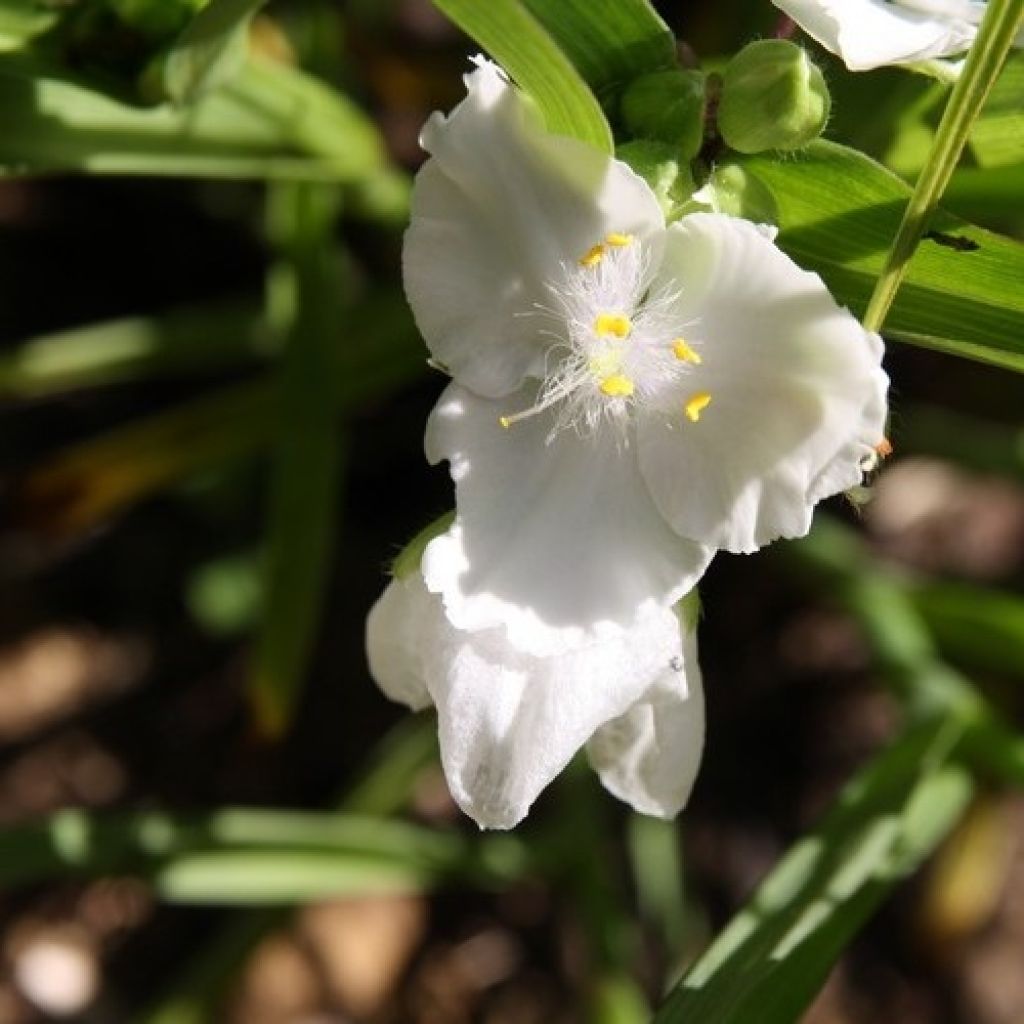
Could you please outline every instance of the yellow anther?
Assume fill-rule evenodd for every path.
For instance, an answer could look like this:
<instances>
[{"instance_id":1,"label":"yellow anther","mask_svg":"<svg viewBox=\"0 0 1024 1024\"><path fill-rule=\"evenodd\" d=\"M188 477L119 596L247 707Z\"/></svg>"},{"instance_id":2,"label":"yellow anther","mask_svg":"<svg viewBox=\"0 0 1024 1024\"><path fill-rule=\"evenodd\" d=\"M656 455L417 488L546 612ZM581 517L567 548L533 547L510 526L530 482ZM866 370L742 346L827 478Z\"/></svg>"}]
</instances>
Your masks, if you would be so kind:
<instances>
[{"instance_id":1,"label":"yellow anther","mask_svg":"<svg viewBox=\"0 0 1024 1024\"><path fill-rule=\"evenodd\" d=\"M634 240L634 236L630 234L613 232L608 234L605 240L608 245L615 247L624 247L630 245Z\"/></svg>"},{"instance_id":2,"label":"yellow anther","mask_svg":"<svg viewBox=\"0 0 1024 1024\"><path fill-rule=\"evenodd\" d=\"M679 337L672 341L672 350L676 358L681 361L699 365L702 363L702 358L683 338Z\"/></svg>"},{"instance_id":3,"label":"yellow anther","mask_svg":"<svg viewBox=\"0 0 1024 1024\"><path fill-rule=\"evenodd\" d=\"M598 243L591 248L579 261L580 265L585 267L592 268L597 266L602 260L606 251L606 247L604 243Z\"/></svg>"},{"instance_id":4,"label":"yellow anther","mask_svg":"<svg viewBox=\"0 0 1024 1024\"><path fill-rule=\"evenodd\" d=\"M620 374L616 374L606 377L600 381L599 387L602 393L610 397L621 397L623 398L632 396L635 390L633 381L629 378Z\"/></svg>"},{"instance_id":5,"label":"yellow anther","mask_svg":"<svg viewBox=\"0 0 1024 1024\"><path fill-rule=\"evenodd\" d=\"M503 415L499 417L499 423L503 428L507 429L511 426L512 422L511 418Z\"/></svg>"},{"instance_id":6,"label":"yellow anther","mask_svg":"<svg viewBox=\"0 0 1024 1024\"><path fill-rule=\"evenodd\" d=\"M610 313L600 313L594 321L594 331L600 337L613 335L621 339L628 337L632 329L630 318L622 314Z\"/></svg>"},{"instance_id":7,"label":"yellow anther","mask_svg":"<svg viewBox=\"0 0 1024 1024\"><path fill-rule=\"evenodd\" d=\"M684 408L685 414L691 422L696 423L699 419L703 411L712 402L712 395L707 392L698 392L689 398L685 404Z\"/></svg>"}]
</instances>

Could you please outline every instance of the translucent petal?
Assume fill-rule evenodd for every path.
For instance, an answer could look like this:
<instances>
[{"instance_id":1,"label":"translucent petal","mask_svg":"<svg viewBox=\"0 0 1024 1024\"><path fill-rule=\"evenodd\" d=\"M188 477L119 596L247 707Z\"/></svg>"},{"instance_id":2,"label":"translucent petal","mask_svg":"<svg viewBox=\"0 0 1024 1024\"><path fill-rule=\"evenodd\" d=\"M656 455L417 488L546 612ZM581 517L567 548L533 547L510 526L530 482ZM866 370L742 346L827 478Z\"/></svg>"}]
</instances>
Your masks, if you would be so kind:
<instances>
[{"instance_id":1,"label":"translucent petal","mask_svg":"<svg viewBox=\"0 0 1024 1024\"><path fill-rule=\"evenodd\" d=\"M954 55L967 50L977 30L968 20L950 16L943 8L927 14L923 0L915 5L918 9L879 0L771 0L774 4L797 22L801 28L827 49L839 55L851 70L862 71L889 64L903 64Z\"/></svg>"},{"instance_id":2,"label":"translucent petal","mask_svg":"<svg viewBox=\"0 0 1024 1024\"><path fill-rule=\"evenodd\" d=\"M469 96L446 117L436 113L427 123L420 140L432 156L418 174L413 193L411 223L404 240L403 269L406 292L419 327L433 355L464 385L485 396L498 397L519 388L527 374L542 375L544 350L550 341L542 332L550 326L537 307L550 307L549 283L555 283L610 231L646 236L660 232L664 222L656 199L647 184L625 165L577 141L547 133L538 113L493 65L485 63L465 78Z\"/></svg>"},{"instance_id":3,"label":"translucent petal","mask_svg":"<svg viewBox=\"0 0 1024 1024\"><path fill-rule=\"evenodd\" d=\"M702 364L660 396L638 421L639 459L643 476L658 508L680 535L702 544L737 552L750 552L777 538L799 536L808 530L815 501L858 482L860 460L883 440L887 378L881 368L881 339L863 330L849 312L838 306L818 276L801 270L754 224L717 214L693 214L669 228L657 287L677 286L676 314L701 354ZM685 414L695 395L701 400L696 423Z\"/></svg>"},{"instance_id":4,"label":"translucent petal","mask_svg":"<svg viewBox=\"0 0 1024 1024\"><path fill-rule=\"evenodd\" d=\"M663 672L627 712L598 729L587 746L590 761L605 787L618 798L628 803L639 813L665 818L674 817L686 804L697 774L703 748L705 727L704 700L696 648L696 636L691 632L684 641L682 661Z\"/></svg>"},{"instance_id":5,"label":"translucent petal","mask_svg":"<svg viewBox=\"0 0 1024 1024\"><path fill-rule=\"evenodd\" d=\"M426 675L439 717L439 734L443 765L451 794L464 811L484 828L510 828L524 817L535 799L600 727L624 714L681 655L679 622L669 609L658 608L614 638L541 659L512 649L500 629L469 633L452 628L439 610L441 644L425 646Z\"/></svg>"},{"instance_id":6,"label":"translucent petal","mask_svg":"<svg viewBox=\"0 0 1024 1024\"><path fill-rule=\"evenodd\" d=\"M693 587L708 565L713 551L675 536L657 510L640 475L634 442L610 429L582 437L568 428L549 439L554 414L542 413L503 429L498 416L532 405L536 389L526 389L502 401L483 400L452 384L440 399L427 427L427 452L432 462L448 458L456 485L458 518L449 532L428 544L422 564L428 588L443 595L449 619L459 628L474 630L503 625L513 646L534 655L550 655L621 631L652 607L672 603Z\"/></svg>"}]
</instances>

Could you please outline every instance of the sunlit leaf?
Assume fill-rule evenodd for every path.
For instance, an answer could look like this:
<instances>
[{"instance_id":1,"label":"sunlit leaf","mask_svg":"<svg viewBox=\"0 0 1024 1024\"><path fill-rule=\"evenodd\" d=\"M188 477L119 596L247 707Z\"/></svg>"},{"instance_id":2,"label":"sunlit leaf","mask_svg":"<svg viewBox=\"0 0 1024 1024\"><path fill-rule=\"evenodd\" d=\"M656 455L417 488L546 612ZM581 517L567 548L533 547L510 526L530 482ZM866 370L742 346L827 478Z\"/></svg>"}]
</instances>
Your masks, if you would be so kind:
<instances>
[{"instance_id":1,"label":"sunlit leaf","mask_svg":"<svg viewBox=\"0 0 1024 1024\"><path fill-rule=\"evenodd\" d=\"M147 109L126 105L82 86L44 75L30 63L0 61L0 177L54 171L82 171L98 174L178 175L210 177L280 177L357 183L396 173L389 167L378 131L365 114L343 96L299 70L254 57L231 82L186 108L163 107Z\"/></svg>"},{"instance_id":2,"label":"sunlit leaf","mask_svg":"<svg viewBox=\"0 0 1024 1024\"><path fill-rule=\"evenodd\" d=\"M542 0L525 0L526 5L550 33L604 105L611 107L626 84L640 75L676 66L676 43L671 31L647 0L558 0L557 4Z\"/></svg>"},{"instance_id":3,"label":"sunlit leaf","mask_svg":"<svg viewBox=\"0 0 1024 1024\"><path fill-rule=\"evenodd\" d=\"M862 314L901 217L910 190L900 180L864 155L832 143L818 142L785 161L760 156L744 164L773 190L779 210L780 244L801 265L819 272L840 301ZM885 336L1021 371L1024 365L1024 245L940 213L910 264L910 270L886 321Z\"/></svg>"},{"instance_id":4,"label":"sunlit leaf","mask_svg":"<svg viewBox=\"0 0 1024 1024\"><path fill-rule=\"evenodd\" d=\"M949 757L964 728L954 719L940 718L908 734L880 754L846 788L820 828L794 845L758 888L751 900L688 972L655 1017L656 1024L750 1024L790 1024L800 1018L844 948L887 893L928 855L963 814L974 788L969 774Z\"/></svg>"},{"instance_id":5,"label":"sunlit leaf","mask_svg":"<svg viewBox=\"0 0 1024 1024\"><path fill-rule=\"evenodd\" d=\"M610 154L614 148L610 128L593 93L567 56L521 0L435 0L436 5L492 56L539 106L549 131L577 138Z\"/></svg>"}]
</instances>

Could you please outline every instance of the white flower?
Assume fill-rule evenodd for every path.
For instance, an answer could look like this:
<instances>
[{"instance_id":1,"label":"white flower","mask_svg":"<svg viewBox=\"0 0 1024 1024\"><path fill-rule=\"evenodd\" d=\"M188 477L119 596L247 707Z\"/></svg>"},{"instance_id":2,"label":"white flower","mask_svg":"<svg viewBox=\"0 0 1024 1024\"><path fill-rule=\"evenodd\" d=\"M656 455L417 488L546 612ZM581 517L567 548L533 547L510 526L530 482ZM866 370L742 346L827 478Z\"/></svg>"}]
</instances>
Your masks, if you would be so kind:
<instances>
[{"instance_id":1,"label":"white flower","mask_svg":"<svg viewBox=\"0 0 1024 1024\"><path fill-rule=\"evenodd\" d=\"M642 813L671 818L685 804L696 775L703 743L704 713L694 631L683 630L674 611L660 607L615 638L542 659L513 649L499 628L468 633L454 628L444 613L440 597L427 591L420 573L393 580L369 614L366 642L371 672L387 696L416 709L436 704L443 766L451 793L461 808L483 828L510 828L522 819L539 794L583 745L606 788Z\"/></svg>"},{"instance_id":2,"label":"white flower","mask_svg":"<svg viewBox=\"0 0 1024 1024\"><path fill-rule=\"evenodd\" d=\"M973 41L986 7L984 0L771 0L774 4L799 24L801 28L827 49L839 55L850 70L861 71L891 64L911 64L957 55L967 50Z\"/></svg>"},{"instance_id":3,"label":"white flower","mask_svg":"<svg viewBox=\"0 0 1024 1024\"><path fill-rule=\"evenodd\" d=\"M404 253L404 280L415 318L434 356L455 377L431 417L425 442L430 460L449 460L457 492L457 520L427 547L422 564L428 590L442 595L450 624L471 631L501 627L517 652L542 658L614 636L681 598L701 576L716 549L747 553L779 537L805 534L815 502L860 482L860 464L883 439L887 379L880 368L882 342L836 304L819 278L800 269L773 244L771 231L721 214L695 214L667 227L653 191L629 167L577 141L547 133L536 111L493 65L483 64L467 77L468 97L447 118L434 114L421 138L431 157L417 177Z\"/></svg>"}]
</instances>

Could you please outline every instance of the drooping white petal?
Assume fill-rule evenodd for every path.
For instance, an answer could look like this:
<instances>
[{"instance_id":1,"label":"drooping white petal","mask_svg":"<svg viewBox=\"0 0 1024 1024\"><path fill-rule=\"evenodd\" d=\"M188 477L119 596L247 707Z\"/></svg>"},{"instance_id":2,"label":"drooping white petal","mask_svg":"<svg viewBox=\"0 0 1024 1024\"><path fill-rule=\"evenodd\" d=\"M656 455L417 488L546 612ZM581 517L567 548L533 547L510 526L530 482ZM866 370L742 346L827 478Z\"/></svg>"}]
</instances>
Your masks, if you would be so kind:
<instances>
[{"instance_id":1,"label":"drooping white petal","mask_svg":"<svg viewBox=\"0 0 1024 1024\"><path fill-rule=\"evenodd\" d=\"M648 731L643 715L665 709L666 723L655 723L656 736L687 741L694 757L699 754L699 731L691 720L697 704L691 706L685 726L676 705L685 698L687 679L695 682L700 700L693 636L683 641L679 621L671 609L658 607L612 639L580 647L562 655L540 658L512 649L500 628L471 632L455 629L445 614L440 596L429 593L419 573L391 583L371 613L367 633L370 671L388 697L419 707L432 701L437 707L442 761L450 791L459 806L483 828L511 828L524 817L535 799L597 731L628 716L633 725L620 726L596 742L597 757L621 748L626 730ZM647 799L654 813L666 813L673 800L680 801L679 783L662 777L671 767L654 752L636 749L616 768L611 766L606 784L615 792L617 784L638 809ZM677 759L687 791L696 766Z\"/></svg>"},{"instance_id":2,"label":"drooping white petal","mask_svg":"<svg viewBox=\"0 0 1024 1024\"><path fill-rule=\"evenodd\" d=\"M405 238L403 265L405 289L418 326L434 356L450 369L456 379L479 394L496 397L517 389L528 372L543 376L546 320L536 306L551 306L547 283L556 282L611 231L645 236L659 232L664 220L651 189L629 167L576 140L548 134L537 111L494 65L484 63L465 78L469 96L446 117L435 113L425 127L420 141L432 156L418 174L413 193L411 222Z\"/></svg>"},{"instance_id":3,"label":"drooping white petal","mask_svg":"<svg viewBox=\"0 0 1024 1024\"><path fill-rule=\"evenodd\" d=\"M442 760L449 787L458 805L483 828L510 828L523 818L538 795L602 725L623 715L681 653L678 621L670 610L658 608L615 638L577 648L564 654L542 659L513 650L499 628L471 633L454 629L439 611L443 642L427 655L427 682L438 710Z\"/></svg>"},{"instance_id":4,"label":"drooping white petal","mask_svg":"<svg viewBox=\"0 0 1024 1024\"><path fill-rule=\"evenodd\" d=\"M436 602L426 590L419 572L403 580L393 579L371 609L366 623L366 651L371 675L388 698L417 710L430 706L431 698L426 686L422 661L422 649L428 641L427 630L435 618L434 606Z\"/></svg>"},{"instance_id":5,"label":"drooping white petal","mask_svg":"<svg viewBox=\"0 0 1024 1024\"><path fill-rule=\"evenodd\" d=\"M920 9L879 0L771 0L774 4L797 22L801 28L827 49L841 57L850 70L863 71L889 64L904 64L955 55L966 50L974 39L976 28L965 18L952 16L929 3L934 13L925 11L925 2L917 5Z\"/></svg>"},{"instance_id":6,"label":"drooping white petal","mask_svg":"<svg viewBox=\"0 0 1024 1024\"><path fill-rule=\"evenodd\" d=\"M717 214L692 214L668 229L660 272L661 286L680 282L675 314L688 328L703 360L680 384L667 391L637 422L641 472L660 511L682 537L733 552L750 552L777 538L801 536L809 529L814 502L859 480L858 462L883 440L887 378L880 367L882 347L879 337L864 331L848 311L838 306L818 276L800 269L754 224ZM683 412L693 394L707 397L697 422L690 422Z\"/></svg>"},{"instance_id":7,"label":"drooping white petal","mask_svg":"<svg viewBox=\"0 0 1024 1024\"><path fill-rule=\"evenodd\" d=\"M687 802L698 771L704 742L704 700L696 649L696 633L689 633L684 640L682 661L664 671L627 712L598 729L587 746L590 761L605 787L618 798L628 803L639 813L666 818L675 817Z\"/></svg>"},{"instance_id":8,"label":"drooping white petal","mask_svg":"<svg viewBox=\"0 0 1024 1024\"><path fill-rule=\"evenodd\" d=\"M555 419L547 411L503 429L498 417L530 405L537 390L528 388L499 402L480 399L458 385L450 385L433 412L427 430L427 455L433 462L448 458L456 485L458 518L447 534L433 540L424 552L423 569L429 589L443 595L448 617L456 627L473 631L503 624L514 648L535 655L550 655L621 631L654 606L671 604L691 588L706 569L713 551L675 535L657 510L641 477L633 441L609 430L583 436L567 428L548 438Z\"/></svg>"}]
</instances>

